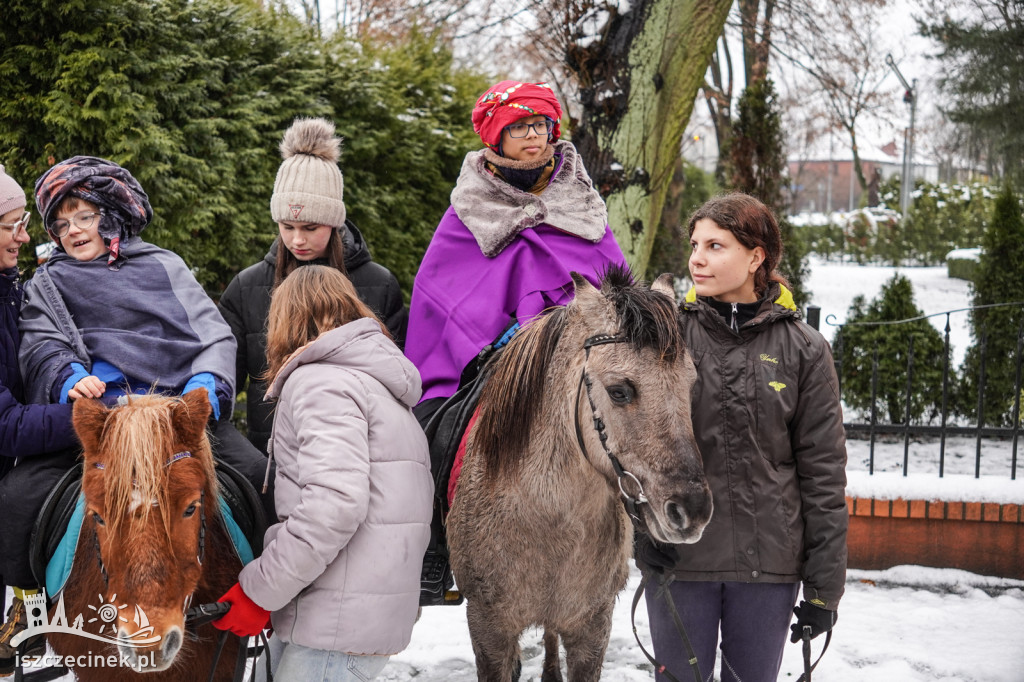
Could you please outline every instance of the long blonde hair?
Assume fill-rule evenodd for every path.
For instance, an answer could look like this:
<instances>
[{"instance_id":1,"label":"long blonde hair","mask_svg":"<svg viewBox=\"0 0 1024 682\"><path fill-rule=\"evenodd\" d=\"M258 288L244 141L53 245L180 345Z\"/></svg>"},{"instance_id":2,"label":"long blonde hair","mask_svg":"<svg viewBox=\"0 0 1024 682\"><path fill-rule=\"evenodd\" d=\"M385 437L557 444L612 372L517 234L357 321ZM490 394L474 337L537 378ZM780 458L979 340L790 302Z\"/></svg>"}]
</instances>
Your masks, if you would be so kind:
<instances>
[{"instance_id":1,"label":"long blonde hair","mask_svg":"<svg viewBox=\"0 0 1024 682\"><path fill-rule=\"evenodd\" d=\"M269 368L262 378L271 383L292 354L324 333L358 319L369 318L378 322L383 333L390 338L388 330L367 305L360 300L354 287L347 277L334 268L320 265L308 265L296 269L274 290L269 311L266 355Z\"/></svg>"}]
</instances>

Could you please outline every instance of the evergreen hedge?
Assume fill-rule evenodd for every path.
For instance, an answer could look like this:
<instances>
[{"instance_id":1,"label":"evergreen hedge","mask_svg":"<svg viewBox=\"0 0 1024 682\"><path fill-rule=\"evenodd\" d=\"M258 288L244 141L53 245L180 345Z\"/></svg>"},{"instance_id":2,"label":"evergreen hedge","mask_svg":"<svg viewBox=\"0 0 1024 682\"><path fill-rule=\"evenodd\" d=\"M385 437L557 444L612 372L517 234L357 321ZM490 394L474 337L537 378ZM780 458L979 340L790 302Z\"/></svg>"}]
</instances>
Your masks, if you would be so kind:
<instances>
[{"instance_id":1,"label":"evergreen hedge","mask_svg":"<svg viewBox=\"0 0 1024 682\"><path fill-rule=\"evenodd\" d=\"M269 215L269 200L280 157L277 147L284 131L298 115L332 117L345 141L341 158L348 212L364 232L375 259L394 271L407 295L425 246L445 209L465 152L479 146L469 119L473 100L487 85L481 77L459 71L435 35L411 34L404 42L386 49L319 37L286 12L236 0L5 0L0 7L0 162L27 189L53 163L78 154L101 156L122 164L137 177L151 198L155 216L144 237L182 256L211 295L218 296L233 274L263 257L277 230ZM27 248L20 263L30 275L35 261ZM31 227L34 241L47 239L37 221Z\"/></svg>"}]
</instances>

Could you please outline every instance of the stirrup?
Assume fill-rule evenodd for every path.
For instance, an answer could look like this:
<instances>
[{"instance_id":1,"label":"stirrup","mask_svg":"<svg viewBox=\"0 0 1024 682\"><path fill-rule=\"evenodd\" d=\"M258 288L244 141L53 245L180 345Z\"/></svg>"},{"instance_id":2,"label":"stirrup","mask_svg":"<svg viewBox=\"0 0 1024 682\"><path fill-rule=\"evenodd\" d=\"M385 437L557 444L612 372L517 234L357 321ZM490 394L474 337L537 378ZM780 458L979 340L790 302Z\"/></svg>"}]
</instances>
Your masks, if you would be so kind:
<instances>
[{"instance_id":1,"label":"stirrup","mask_svg":"<svg viewBox=\"0 0 1024 682\"><path fill-rule=\"evenodd\" d=\"M428 550L425 555L421 575L420 606L443 605L458 605L463 603L464 598L458 590L454 589L454 577L447 556L439 552Z\"/></svg>"}]
</instances>

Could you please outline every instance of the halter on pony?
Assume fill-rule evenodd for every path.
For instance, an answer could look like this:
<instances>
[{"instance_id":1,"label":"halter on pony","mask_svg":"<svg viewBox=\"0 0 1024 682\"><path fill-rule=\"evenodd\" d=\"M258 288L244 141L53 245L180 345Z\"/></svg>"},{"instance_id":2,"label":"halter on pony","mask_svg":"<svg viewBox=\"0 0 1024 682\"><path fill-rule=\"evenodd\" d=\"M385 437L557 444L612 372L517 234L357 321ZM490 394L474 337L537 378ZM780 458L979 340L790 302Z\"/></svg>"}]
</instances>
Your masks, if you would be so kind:
<instances>
[{"instance_id":1,"label":"halter on pony","mask_svg":"<svg viewBox=\"0 0 1024 682\"><path fill-rule=\"evenodd\" d=\"M204 502L205 498L205 490L201 490L199 507L200 513L200 526L198 540L197 562L202 566L205 551L206 519ZM99 569L103 578L105 587L108 586L108 575L103 560L98 535L94 526L93 533L94 546ZM170 456L165 463L165 468L184 458L190 458L194 455L189 451L181 451ZM101 462L96 462L93 466L97 469L104 470L106 466ZM187 611L191 601L191 594L185 601L185 607Z\"/></svg>"},{"instance_id":2,"label":"halter on pony","mask_svg":"<svg viewBox=\"0 0 1024 682\"><path fill-rule=\"evenodd\" d=\"M586 363L589 358L590 350L593 346L629 342L624 337L600 334L586 339L583 345L585 352L585 359L577 389L576 404L579 404L582 388L585 384L588 399L593 417L593 424L605 453L608 457L617 476L619 489L628 514L637 527L643 528L644 524L640 512L639 505L649 503L642 485L635 475L625 470L618 459L610 449L607 443L607 435L604 422L601 418L592 396L592 382L586 370ZM578 409L574 419L577 442L585 458L591 461L583 439ZM633 481L638 489L637 495L633 496L626 492L623 482L627 478Z\"/></svg>"}]
</instances>

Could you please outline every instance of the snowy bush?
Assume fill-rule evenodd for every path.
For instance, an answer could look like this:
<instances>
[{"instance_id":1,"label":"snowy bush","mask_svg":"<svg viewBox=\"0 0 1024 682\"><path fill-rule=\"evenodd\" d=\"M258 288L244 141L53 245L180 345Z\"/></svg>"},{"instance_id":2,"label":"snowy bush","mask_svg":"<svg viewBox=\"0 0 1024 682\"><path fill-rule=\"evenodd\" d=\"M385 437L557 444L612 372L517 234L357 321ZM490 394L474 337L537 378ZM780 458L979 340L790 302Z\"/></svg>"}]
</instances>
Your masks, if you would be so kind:
<instances>
[{"instance_id":1,"label":"snowy bush","mask_svg":"<svg viewBox=\"0 0 1024 682\"><path fill-rule=\"evenodd\" d=\"M895 265L938 265L944 263L946 254L955 249L977 247L992 217L994 203L998 190L980 183L965 185L936 184L919 182L913 192L912 203L905 222L897 209L899 202L899 178L894 176L885 182L881 191L882 204L878 207L864 208L849 212L803 214L790 217L794 224L800 226L802 236L812 251L827 260L836 258L861 263L877 263Z\"/></svg>"}]
</instances>

